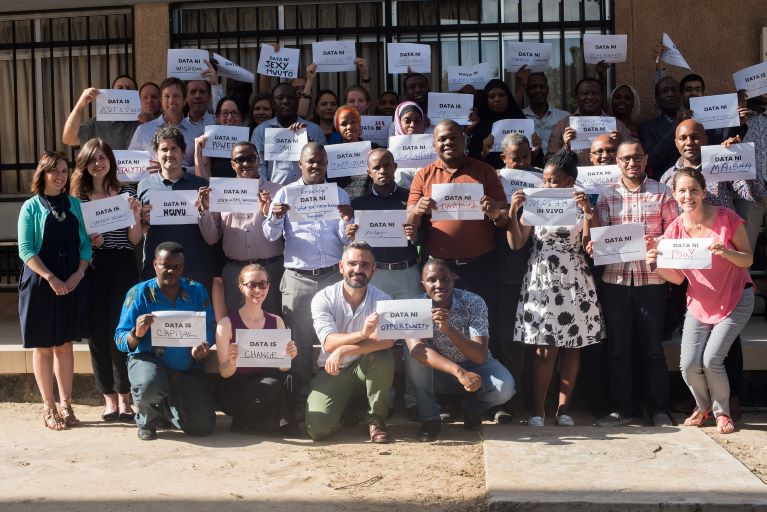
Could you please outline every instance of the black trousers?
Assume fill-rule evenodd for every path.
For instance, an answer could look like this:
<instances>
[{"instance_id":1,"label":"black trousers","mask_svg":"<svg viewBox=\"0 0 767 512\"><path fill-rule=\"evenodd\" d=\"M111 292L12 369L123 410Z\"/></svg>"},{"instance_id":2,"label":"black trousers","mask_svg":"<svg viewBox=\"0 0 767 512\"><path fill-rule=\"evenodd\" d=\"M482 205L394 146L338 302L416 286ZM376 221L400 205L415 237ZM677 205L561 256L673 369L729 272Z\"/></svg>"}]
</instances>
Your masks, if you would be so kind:
<instances>
[{"instance_id":1,"label":"black trousers","mask_svg":"<svg viewBox=\"0 0 767 512\"><path fill-rule=\"evenodd\" d=\"M449 267L458 276L454 287L472 292L480 296L487 305L490 337L490 349L492 354L500 354L501 352L494 330L497 322L497 307L499 290L497 274L497 259L495 253L491 252L483 256L477 261L463 265L456 265L454 261L448 260Z\"/></svg>"},{"instance_id":2,"label":"black trousers","mask_svg":"<svg viewBox=\"0 0 767 512\"><path fill-rule=\"evenodd\" d=\"M288 374L277 370L267 369L263 372L254 374L236 374L226 379L220 379L215 391L215 398L218 408L226 414L232 416L234 423L239 423L251 429L264 432L273 432L279 428L281 419L287 420L291 417L289 409L288 393L284 385L285 379Z\"/></svg>"}]
</instances>

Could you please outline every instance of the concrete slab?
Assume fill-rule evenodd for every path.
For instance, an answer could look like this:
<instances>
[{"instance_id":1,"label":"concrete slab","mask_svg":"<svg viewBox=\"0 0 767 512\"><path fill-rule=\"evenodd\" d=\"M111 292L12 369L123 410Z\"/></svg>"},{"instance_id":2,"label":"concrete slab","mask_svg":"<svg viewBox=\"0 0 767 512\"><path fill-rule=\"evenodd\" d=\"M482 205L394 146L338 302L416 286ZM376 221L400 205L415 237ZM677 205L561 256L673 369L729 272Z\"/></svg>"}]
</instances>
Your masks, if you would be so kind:
<instances>
[{"instance_id":1,"label":"concrete slab","mask_svg":"<svg viewBox=\"0 0 767 512\"><path fill-rule=\"evenodd\" d=\"M745 467L700 430L695 428L651 428L631 427L608 429L593 427L549 427L539 428L520 427L491 430L485 438L484 451L489 508L491 512L544 510L548 512L599 511L643 512L648 511L767 511L767 487Z\"/></svg>"}]
</instances>

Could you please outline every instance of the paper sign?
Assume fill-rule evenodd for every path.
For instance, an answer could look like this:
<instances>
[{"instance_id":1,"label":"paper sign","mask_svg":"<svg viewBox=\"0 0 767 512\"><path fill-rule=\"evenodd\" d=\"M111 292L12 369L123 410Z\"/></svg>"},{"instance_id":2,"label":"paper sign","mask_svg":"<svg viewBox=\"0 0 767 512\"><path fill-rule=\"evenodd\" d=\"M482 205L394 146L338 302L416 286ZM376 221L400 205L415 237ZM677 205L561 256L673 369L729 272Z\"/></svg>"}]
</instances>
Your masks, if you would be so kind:
<instances>
[{"instance_id":1,"label":"paper sign","mask_svg":"<svg viewBox=\"0 0 767 512\"><path fill-rule=\"evenodd\" d=\"M525 225L532 226L540 225L547 226L571 226L577 224L577 207L573 196L574 188L525 188L526 201L523 208L522 220Z\"/></svg>"},{"instance_id":2,"label":"paper sign","mask_svg":"<svg viewBox=\"0 0 767 512\"><path fill-rule=\"evenodd\" d=\"M148 201L152 206L150 213L150 225L159 225L198 224L198 214L197 209L194 204L197 198L197 191L193 190L170 190L166 191L154 190L149 190L146 195Z\"/></svg>"},{"instance_id":3,"label":"paper sign","mask_svg":"<svg viewBox=\"0 0 767 512\"><path fill-rule=\"evenodd\" d=\"M590 149L594 139L598 136L608 132L615 131L617 125L615 117L605 116L569 116L569 126L576 131L576 138L571 141L571 149L575 151L586 149Z\"/></svg>"},{"instance_id":4,"label":"paper sign","mask_svg":"<svg viewBox=\"0 0 767 512\"><path fill-rule=\"evenodd\" d=\"M291 338L291 329L236 329L236 335L238 351L236 362L237 368L251 367L264 368L291 368L291 358L287 354L287 346Z\"/></svg>"},{"instance_id":5,"label":"paper sign","mask_svg":"<svg viewBox=\"0 0 767 512\"><path fill-rule=\"evenodd\" d=\"M233 146L240 141L249 141L249 128L242 126L209 125L205 127L204 133L207 137L207 141L202 151L203 156L224 158L230 159Z\"/></svg>"},{"instance_id":6,"label":"paper sign","mask_svg":"<svg viewBox=\"0 0 767 512\"><path fill-rule=\"evenodd\" d=\"M298 69L300 49L281 47L279 52L275 53L274 48L270 45L262 45L257 68L257 72L263 75L280 77L281 78L296 78L298 75Z\"/></svg>"},{"instance_id":7,"label":"paper sign","mask_svg":"<svg viewBox=\"0 0 767 512\"><path fill-rule=\"evenodd\" d=\"M679 50L667 34L663 32L662 44L668 49L661 54L660 59L662 61L675 66L684 68L691 69Z\"/></svg>"},{"instance_id":8,"label":"paper sign","mask_svg":"<svg viewBox=\"0 0 767 512\"><path fill-rule=\"evenodd\" d=\"M738 112L738 97L736 93L697 97L689 97L690 108L693 112L693 119L701 123L705 129L713 129L740 126L740 120Z\"/></svg>"},{"instance_id":9,"label":"paper sign","mask_svg":"<svg viewBox=\"0 0 767 512\"><path fill-rule=\"evenodd\" d=\"M627 262L644 260L646 256L645 227L643 223L633 223L629 224L615 225L603 227L590 227L591 238L593 242L593 257L595 265L603 265L622 262Z\"/></svg>"},{"instance_id":10,"label":"paper sign","mask_svg":"<svg viewBox=\"0 0 767 512\"><path fill-rule=\"evenodd\" d=\"M217 53L213 53L213 58L215 59L217 66L217 71L218 75L234 79L241 82L253 84L255 80L254 74L250 71L241 67Z\"/></svg>"},{"instance_id":11,"label":"paper sign","mask_svg":"<svg viewBox=\"0 0 767 512\"><path fill-rule=\"evenodd\" d=\"M404 43L387 43L388 74L401 74L408 73L408 66L414 72L428 73L431 72L431 50L430 46L426 44Z\"/></svg>"},{"instance_id":12,"label":"paper sign","mask_svg":"<svg viewBox=\"0 0 767 512\"><path fill-rule=\"evenodd\" d=\"M713 182L747 180L756 180L755 148L754 143L743 143L739 144L732 144L729 148L719 145L701 146L701 170L707 183Z\"/></svg>"},{"instance_id":13,"label":"paper sign","mask_svg":"<svg viewBox=\"0 0 767 512\"><path fill-rule=\"evenodd\" d=\"M382 147L388 147L389 130L392 122L392 116L361 116L361 138L372 142Z\"/></svg>"},{"instance_id":14,"label":"paper sign","mask_svg":"<svg viewBox=\"0 0 767 512\"><path fill-rule=\"evenodd\" d=\"M206 312L186 311L155 311L151 313L154 318L151 326L152 346L179 347L195 347L205 342L209 343L213 340L207 340L206 329Z\"/></svg>"},{"instance_id":15,"label":"paper sign","mask_svg":"<svg viewBox=\"0 0 767 512\"><path fill-rule=\"evenodd\" d=\"M331 72L338 72L355 71L356 48L354 40L343 40L341 41L324 41L312 43L312 62L317 65L316 73Z\"/></svg>"},{"instance_id":16,"label":"paper sign","mask_svg":"<svg viewBox=\"0 0 767 512\"><path fill-rule=\"evenodd\" d=\"M528 188L538 188L542 187L542 178L540 173L533 172L516 169L508 169L504 168L499 171L499 176L507 198L507 202L511 203L511 196L518 190Z\"/></svg>"},{"instance_id":17,"label":"paper sign","mask_svg":"<svg viewBox=\"0 0 767 512\"><path fill-rule=\"evenodd\" d=\"M437 209L431 212L431 221L450 220L484 220L484 215L480 201L484 193L484 185L477 183L451 183L447 184L434 184L431 188L431 196L437 205Z\"/></svg>"},{"instance_id":18,"label":"paper sign","mask_svg":"<svg viewBox=\"0 0 767 512\"><path fill-rule=\"evenodd\" d=\"M127 193L98 200L81 202L81 207L85 226L87 234L105 233L111 231L130 227L136 223L134 214L129 205Z\"/></svg>"},{"instance_id":19,"label":"paper sign","mask_svg":"<svg viewBox=\"0 0 767 512\"><path fill-rule=\"evenodd\" d=\"M767 62L763 62L735 72L732 76L737 90L746 90L748 98L752 98L760 95L767 94Z\"/></svg>"},{"instance_id":20,"label":"paper sign","mask_svg":"<svg viewBox=\"0 0 767 512\"><path fill-rule=\"evenodd\" d=\"M457 91L467 85L471 85L478 89L483 88L488 81L492 78L489 63L480 63L474 66L448 66L448 89L451 91Z\"/></svg>"},{"instance_id":21,"label":"paper sign","mask_svg":"<svg viewBox=\"0 0 767 512\"><path fill-rule=\"evenodd\" d=\"M324 183L315 185L307 185L286 188L287 196L287 202L290 207L288 214L291 222L295 223L321 221L331 221L341 219L337 208L339 204L337 184L333 183Z\"/></svg>"},{"instance_id":22,"label":"paper sign","mask_svg":"<svg viewBox=\"0 0 767 512\"><path fill-rule=\"evenodd\" d=\"M355 240L361 240L366 241L371 247L406 247L408 243L404 230L404 226L406 223L407 211L403 209L401 210L357 210L354 212L355 218L355 222L359 227L355 235Z\"/></svg>"},{"instance_id":23,"label":"paper sign","mask_svg":"<svg viewBox=\"0 0 767 512\"><path fill-rule=\"evenodd\" d=\"M400 167L415 168L423 167L438 159L433 144L433 134L420 134L418 135L409 135L393 136L389 138L389 150L393 155L395 161Z\"/></svg>"},{"instance_id":24,"label":"paper sign","mask_svg":"<svg viewBox=\"0 0 767 512\"><path fill-rule=\"evenodd\" d=\"M578 178L576 182L576 187L580 187L588 194L600 194L606 186L616 182L621 178L621 171L617 165L606 165L602 166L578 166Z\"/></svg>"},{"instance_id":25,"label":"paper sign","mask_svg":"<svg viewBox=\"0 0 767 512\"><path fill-rule=\"evenodd\" d=\"M376 331L378 339L433 338L432 299L407 299L405 300L384 300L376 302L376 311L379 315L379 322Z\"/></svg>"},{"instance_id":26,"label":"paper sign","mask_svg":"<svg viewBox=\"0 0 767 512\"><path fill-rule=\"evenodd\" d=\"M209 199L209 208L211 212L232 212L249 213L254 214L259 211L259 179L239 178L225 178L211 177L209 181L210 190Z\"/></svg>"},{"instance_id":27,"label":"paper sign","mask_svg":"<svg viewBox=\"0 0 767 512\"><path fill-rule=\"evenodd\" d=\"M583 53L586 64L596 64L603 61L609 64L626 62L627 58L627 34L609 35L585 34L583 37Z\"/></svg>"},{"instance_id":28,"label":"paper sign","mask_svg":"<svg viewBox=\"0 0 767 512\"><path fill-rule=\"evenodd\" d=\"M473 106L474 98L473 94L449 93L440 93L428 92L428 116L434 124L443 119L450 119L461 125L468 125L469 121L468 117Z\"/></svg>"},{"instance_id":29,"label":"paper sign","mask_svg":"<svg viewBox=\"0 0 767 512\"><path fill-rule=\"evenodd\" d=\"M333 178L367 174L367 160L368 156L371 151L371 141L360 141L360 142L337 144L325 146L328 160L327 175L328 178Z\"/></svg>"},{"instance_id":30,"label":"paper sign","mask_svg":"<svg viewBox=\"0 0 767 512\"><path fill-rule=\"evenodd\" d=\"M264 161L299 161L302 148L308 143L308 136L305 128L297 131L293 131L287 128L265 128L265 150Z\"/></svg>"},{"instance_id":31,"label":"paper sign","mask_svg":"<svg viewBox=\"0 0 767 512\"><path fill-rule=\"evenodd\" d=\"M119 181L124 182L137 182L151 175L146 170L149 165L152 158L148 151L125 150L113 150L117 165L117 176Z\"/></svg>"},{"instance_id":32,"label":"paper sign","mask_svg":"<svg viewBox=\"0 0 767 512\"><path fill-rule=\"evenodd\" d=\"M138 91L130 90L99 89L96 98L96 117L97 121L136 121L138 116L141 112L141 105Z\"/></svg>"},{"instance_id":33,"label":"paper sign","mask_svg":"<svg viewBox=\"0 0 767 512\"><path fill-rule=\"evenodd\" d=\"M209 59L209 53L207 50L195 49L168 49L166 77L175 77L185 81L190 80L206 80L201 74L210 67L204 61Z\"/></svg>"},{"instance_id":34,"label":"paper sign","mask_svg":"<svg viewBox=\"0 0 767 512\"><path fill-rule=\"evenodd\" d=\"M709 248L714 241L714 238L687 238L683 239L659 239L658 246L657 268L685 269L710 269L712 264L712 254Z\"/></svg>"},{"instance_id":35,"label":"paper sign","mask_svg":"<svg viewBox=\"0 0 767 512\"><path fill-rule=\"evenodd\" d=\"M524 65L532 72L543 72L549 69L550 65L550 58L552 47L551 43L526 42L508 41L506 44L506 65L507 71L514 73Z\"/></svg>"},{"instance_id":36,"label":"paper sign","mask_svg":"<svg viewBox=\"0 0 767 512\"><path fill-rule=\"evenodd\" d=\"M502 152L501 146L503 139L510 133L520 133L527 137L529 145L532 146L532 137L535 130L534 120L530 119L502 119L492 124L491 133L494 138L493 144L491 152Z\"/></svg>"}]
</instances>

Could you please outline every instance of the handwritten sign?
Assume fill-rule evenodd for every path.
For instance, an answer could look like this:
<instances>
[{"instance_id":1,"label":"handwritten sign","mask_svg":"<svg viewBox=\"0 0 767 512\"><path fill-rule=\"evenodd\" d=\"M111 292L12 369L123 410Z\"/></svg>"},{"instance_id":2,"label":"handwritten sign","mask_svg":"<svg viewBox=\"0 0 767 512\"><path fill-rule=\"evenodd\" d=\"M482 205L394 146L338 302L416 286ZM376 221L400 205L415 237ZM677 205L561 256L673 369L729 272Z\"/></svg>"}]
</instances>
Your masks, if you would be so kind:
<instances>
[{"instance_id":1,"label":"handwritten sign","mask_svg":"<svg viewBox=\"0 0 767 512\"><path fill-rule=\"evenodd\" d=\"M382 147L388 147L389 130L392 122L392 116L361 116L361 138L364 140L368 140Z\"/></svg>"},{"instance_id":2,"label":"handwritten sign","mask_svg":"<svg viewBox=\"0 0 767 512\"><path fill-rule=\"evenodd\" d=\"M361 141L359 142L338 144L325 146L328 160L327 177L332 178L367 174L367 160L368 156L371 151L371 141Z\"/></svg>"},{"instance_id":3,"label":"handwritten sign","mask_svg":"<svg viewBox=\"0 0 767 512\"><path fill-rule=\"evenodd\" d=\"M507 169L505 168L498 171L500 179L504 189L507 198L507 202L511 203L511 196L518 190L528 188L538 188L542 187L542 178L540 173L533 172L516 169Z\"/></svg>"},{"instance_id":4,"label":"handwritten sign","mask_svg":"<svg viewBox=\"0 0 767 512\"><path fill-rule=\"evenodd\" d=\"M526 137L529 143L532 147L532 138L535 128L533 119L502 119L492 124L491 133L494 138L491 152L502 152L501 146L505 136L511 133L520 133Z\"/></svg>"},{"instance_id":5,"label":"handwritten sign","mask_svg":"<svg viewBox=\"0 0 767 512\"><path fill-rule=\"evenodd\" d=\"M255 214L259 209L259 179L237 178L225 178L211 177L209 181L210 188L209 203L209 208L211 212L233 212L248 213Z\"/></svg>"},{"instance_id":6,"label":"handwritten sign","mask_svg":"<svg viewBox=\"0 0 767 512\"><path fill-rule=\"evenodd\" d=\"M601 265L644 260L646 256L646 246L644 238L645 226L641 223L632 223L630 224L614 225L602 227L592 227L590 231L593 244L593 256L595 265Z\"/></svg>"},{"instance_id":7,"label":"handwritten sign","mask_svg":"<svg viewBox=\"0 0 767 512\"><path fill-rule=\"evenodd\" d=\"M433 338L433 322L431 313L432 305L431 299L407 299L405 300L384 300L376 302L376 311L379 315L379 322L376 331L378 339Z\"/></svg>"},{"instance_id":8,"label":"handwritten sign","mask_svg":"<svg viewBox=\"0 0 767 512\"><path fill-rule=\"evenodd\" d=\"M193 190L169 190L165 191L155 190L149 190L146 195L149 202L152 206L150 213L150 225L165 225L198 224L198 213L194 204L197 198L197 191Z\"/></svg>"},{"instance_id":9,"label":"handwritten sign","mask_svg":"<svg viewBox=\"0 0 767 512\"><path fill-rule=\"evenodd\" d=\"M234 79L238 81L251 84L254 82L255 78L253 73L216 53L213 53L213 57L217 65L217 73L222 76Z\"/></svg>"},{"instance_id":10,"label":"handwritten sign","mask_svg":"<svg viewBox=\"0 0 767 512\"><path fill-rule=\"evenodd\" d=\"M657 265L658 268L686 269L710 269L712 264L712 254L709 248L714 241L714 238L686 238L684 239L659 239L657 248L658 250Z\"/></svg>"},{"instance_id":11,"label":"handwritten sign","mask_svg":"<svg viewBox=\"0 0 767 512\"><path fill-rule=\"evenodd\" d=\"M395 161L400 167L414 168L418 168L426 166L437 158L433 143L433 134L419 134L417 135L409 135L393 136L389 138L389 150L393 155Z\"/></svg>"},{"instance_id":12,"label":"handwritten sign","mask_svg":"<svg viewBox=\"0 0 767 512\"><path fill-rule=\"evenodd\" d=\"M206 312L184 311L154 311L152 314L154 318L151 328L152 346L177 347L194 347L210 341L206 339Z\"/></svg>"},{"instance_id":13,"label":"handwritten sign","mask_svg":"<svg viewBox=\"0 0 767 512\"><path fill-rule=\"evenodd\" d=\"M627 58L627 34L609 35L585 34L583 37L583 53L586 64L596 64L602 61L609 63L619 63L626 62Z\"/></svg>"},{"instance_id":14,"label":"handwritten sign","mask_svg":"<svg viewBox=\"0 0 767 512\"><path fill-rule=\"evenodd\" d=\"M526 201L523 208L522 220L525 225L532 226L538 225L547 226L569 226L577 224L577 207L573 196L574 188L525 188Z\"/></svg>"},{"instance_id":15,"label":"handwritten sign","mask_svg":"<svg viewBox=\"0 0 767 512\"><path fill-rule=\"evenodd\" d=\"M506 45L506 70L514 73L522 67L526 65L529 70L533 72L543 72L549 69L550 65L550 59L552 47L551 43L525 42L509 41Z\"/></svg>"},{"instance_id":16,"label":"handwritten sign","mask_svg":"<svg viewBox=\"0 0 767 512\"><path fill-rule=\"evenodd\" d=\"M483 88L492 77L489 63L480 63L473 66L448 66L448 89L451 91L457 91L467 85L471 85L478 89Z\"/></svg>"},{"instance_id":17,"label":"handwritten sign","mask_svg":"<svg viewBox=\"0 0 767 512\"><path fill-rule=\"evenodd\" d=\"M735 127L740 125L740 118L737 110L738 106L738 97L736 93L697 97L689 97L690 108L693 112L693 118L704 126L705 129L711 129L731 127Z\"/></svg>"},{"instance_id":18,"label":"handwritten sign","mask_svg":"<svg viewBox=\"0 0 767 512\"><path fill-rule=\"evenodd\" d=\"M281 47L279 52L275 52L271 45L262 45L257 68L258 73L263 75L280 77L281 78L296 78L298 75L298 69L300 49Z\"/></svg>"},{"instance_id":19,"label":"handwritten sign","mask_svg":"<svg viewBox=\"0 0 767 512\"><path fill-rule=\"evenodd\" d=\"M480 220L484 219L480 201L484 193L484 185L476 183L451 183L447 184L434 184L431 188L432 199L437 203L437 209L432 212L431 217L432 221L447 220Z\"/></svg>"},{"instance_id":20,"label":"handwritten sign","mask_svg":"<svg viewBox=\"0 0 767 512\"><path fill-rule=\"evenodd\" d=\"M86 201L81 203L82 212L87 234L105 233L111 231L130 227L136 223L134 214L129 205L127 193L107 198L91 201Z\"/></svg>"},{"instance_id":21,"label":"handwritten sign","mask_svg":"<svg viewBox=\"0 0 767 512\"><path fill-rule=\"evenodd\" d=\"M606 165L602 166L578 166L578 178L575 185L583 189L586 194L600 194L606 186L616 182L621 178L621 171L617 165Z\"/></svg>"},{"instance_id":22,"label":"handwritten sign","mask_svg":"<svg viewBox=\"0 0 767 512\"><path fill-rule=\"evenodd\" d=\"M751 66L736 72L732 75L736 90L745 90L749 99L760 95L767 94L767 62L763 62L758 64Z\"/></svg>"},{"instance_id":23,"label":"handwritten sign","mask_svg":"<svg viewBox=\"0 0 767 512\"><path fill-rule=\"evenodd\" d=\"M428 92L428 116L436 125L437 120L450 119L461 125L468 125L469 121L468 117L473 105L474 97L472 94L450 93L440 93Z\"/></svg>"},{"instance_id":24,"label":"handwritten sign","mask_svg":"<svg viewBox=\"0 0 767 512\"><path fill-rule=\"evenodd\" d=\"M287 128L265 128L265 152L264 159L267 161L299 161L302 148L308 143L308 136L305 128L297 131L293 131Z\"/></svg>"},{"instance_id":25,"label":"handwritten sign","mask_svg":"<svg viewBox=\"0 0 767 512\"><path fill-rule=\"evenodd\" d=\"M218 125L209 125L205 127L204 133L208 137L202 152L203 156L224 158L230 159L233 146L240 141L249 141L249 127Z\"/></svg>"},{"instance_id":26,"label":"handwritten sign","mask_svg":"<svg viewBox=\"0 0 767 512\"><path fill-rule=\"evenodd\" d=\"M719 145L701 146L701 170L707 183L712 182L747 180L756 180L755 143L730 144L729 148Z\"/></svg>"},{"instance_id":27,"label":"handwritten sign","mask_svg":"<svg viewBox=\"0 0 767 512\"><path fill-rule=\"evenodd\" d=\"M317 65L316 72L320 73L327 72L338 72L355 71L356 48L354 40L344 40L340 41L324 41L312 43L312 62Z\"/></svg>"},{"instance_id":28,"label":"handwritten sign","mask_svg":"<svg viewBox=\"0 0 767 512\"><path fill-rule=\"evenodd\" d=\"M136 121L141 111L141 105L138 91L130 90L99 89L96 98L96 117L97 121Z\"/></svg>"},{"instance_id":29,"label":"handwritten sign","mask_svg":"<svg viewBox=\"0 0 767 512\"><path fill-rule=\"evenodd\" d=\"M287 346L291 338L291 329L236 329L236 335L238 351L236 362L238 368L248 367L271 368L289 368L291 364L291 359L287 352Z\"/></svg>"},{"instance_id":30,"label":"handwritten sign","mask_svg":"<svg viewBox=\"0 0 767 512\"><path fill-rule=\"evenodd\" d=\"M117 165L117 177L120 182L137 182L151 175L146 170L149 165L152 158L148 151L123 150L113 150Z\"/></svg>"},{"instance_id":31,"label":"handwritten sign","mask_svg":"<svg viewBox=\"0 0 767 512\"><path fill-rule=\"evenodd\" d=\"M331 221L341 219L337 207L339 203L337 185L333 182L314 185L306 185L286 188L287 196L287 202L290 207L288 214L291 222L298 223L302 222Z\"/></svg>"},{"instance_id":32,"label":"handwritten sign","mask_svg":"<svg viewBox=\"0 0 767 512\"><path fill-rule=\"evenodd\" d=\"M660 56L660 60L669 64L687 69L691 69L689 65L686 61L677 47L666 33L663 33L662 40L663 45L667 48Z\"/></svg>"},{"instance_id":33,"label":"handwritten sign","mask_svg":"<svg viewBox=\"0 0 767 512\"><path fill-rule=\"evenodd\" d=\"M571 149L575 151L577 150L590 149L593 141L598 136L611 131L616 131L617 124L615 117L605 116L569 116L569 126L576 131L576 138L571 141Z\"/></svg>"},{"instance_id":34,"label":"handwritten sign","mask_svg":"<svg viewBox=\"0 0 767 512\"><path fill-rule=\"evenodd\" d=\"M166 76L178 78L182 80L206 80L201 74L208 69L208 65L204 61L209 59L209 53L207 50L195 49L169 49L167 56L167 69Z\"/></svg>"},{"instance_id":35,"label":"handwritten sign","mask_svg":"<svg viewBox=\"0 0 767 512\"><path fill-rule=\"evenodd\" d=\"M406 222L407 211L403 209L401 210L358 210L354 212L356 224L359 226L355 236L355 240L363 240L373 247L406 247L408 243L404 230L404 226Z\"/></svg>"},{"instance_id":36,"label":"handwritten sign","mask_svg":"<svg viewBox=\"0 0 767 512\"><path fill-rule=\"evenodd\" d=\"M404 43L387 43L388 74L401 74L408 73L408 67L412 72L431 73L431 47L426 44Z\"/></svg>"}]
</instances>

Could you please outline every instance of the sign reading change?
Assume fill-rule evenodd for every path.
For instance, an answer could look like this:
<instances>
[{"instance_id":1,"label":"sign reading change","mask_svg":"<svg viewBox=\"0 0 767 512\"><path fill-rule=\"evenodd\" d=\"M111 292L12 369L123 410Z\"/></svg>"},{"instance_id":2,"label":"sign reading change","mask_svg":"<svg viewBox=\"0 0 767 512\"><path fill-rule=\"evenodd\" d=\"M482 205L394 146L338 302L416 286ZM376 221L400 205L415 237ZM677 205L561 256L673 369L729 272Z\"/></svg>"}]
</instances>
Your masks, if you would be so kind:
<instances>
[{"instance_id":1,"label":"sign reading change","mask_svg":"<svg viewBox=\"0 0 767 512\"><path fill-rule=\"evenodd\" d=\"M146 195L152 207L150 211L150 225L165 225L198 224L198 213L195 204L197 197L197 191L193 190L169 190L165 191L155 190L149 190Z\"/></svg>"},{"instance_id":2,"label":"sign reading change","mask_svg":"<svg viewBox=\"0 0 767 512\"><path fill-rule=\"evenodd\" d=\"M544 226L575 225L577 221L577 207L573 196L574 188L526 188L522 189L527 197L523 207L522 220L525 225L532 226L540 225Z\"/></svg>"},{"instance_id":3,"label":"sign reading change","mask_svg":"<svg viewBox=\"0 0 767 512\"><path fill-rule=\"evenodd\" d=\"M593 242L593 256L595 265L603 265L615 263L645 260L646 254L646 246L644 238L645 226L641 223L632 223L630 224L614 225L602 227L592 227L590 231Z\"/></svg>"},{"instance_id":4,"label":"sign reading change","mask_svg":"<svg viewBox=\"0 0 767 512\"><path fill-rule=\"evenodd\" d=\"M291 338L291 329L236 329L236 335L238 352L236 362L238 368L248 367L265 368L291 368L291 359L287 352L287 346Z\"/></svg>"},{"instance_id":5,"label":"sign reading change","mask_svg":"<svg viewBox=\"0 0 767 512\"><path fill-rule=\"evenodd\" d=\"M433 322L431 313L432 305L431 299L408 299L406 300L384 300L376 302L376 311L379 315L379 321L376 331L378 339L433 338Z\"/></svg>"},{"instance_id":6,"label":"sign reading change","mask_svg":"<svg viewBox=\"0 0 767 512\"><path fill-rule=\"evenodd\" d=\"M206 312L188 311L175 311L156 311L151 314L154 318L151 326L152 346L179 347L194 347L208 341L206 337Z\"/></svg>"},{"instance_id":7,"label":"sign reading change","mask_svg":"<svg viewBox=\"0 0 767 512\"><path fill-rule=\"evenodd\" d=\"M366 242L372 247L406 247L408 243L404 230L404 226L406 222L407 211L404 209L400 210L358 210L354 212L356 224L359 226L354 240L361 240Z\"/></svg>"},{"instance_id":8,"label":"sign reading change","mask_svg":"<svg viewBox=\"0 0 767 512\"><path fill-rule=\"evenodd\" d=\"M209 206L211 212L229 212L254 213L259 210L259 179L235 178L225 178L211 177L209 181L210 185Z\"/></svg>"},{"instance_id":9,"label":"sign reading change","mask_svg":"<svg viewBox=\"0 0 767 512\"><path fill-rule=\"evenodd\" d=\"M602 61L609 64L626 62L627 58L627 34L609 35L585 34L583 37L583 49L584 59L587 64L596 64Z\"/></svg>"},{"instance_id":10,"label":"sign reading change","mask_svg":"<svg viewBox=\"0 0 767 512\"><path fill-rule=\"evenodd\" d=\"M129 205L127 193L111 197L92 201L87 201L81 202L81 207L87 234L105 233L109 231L121 229L130 227L136 223L135 216Z\"/></svg>"},{"instance_id":11,"label":"sign reading change","mask_svg":"<svg viewBox=\"0 0 767 512\"><path fill-rule=\"evenodd\" d=\"M657 248L658 252L657 261L657 268L686 269L710 269L712 262L712 254L709 248L714 241L714 238L686 238L684 239L659 239Z\"/></svg>"}]
</instances>

